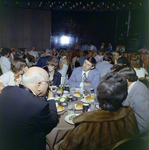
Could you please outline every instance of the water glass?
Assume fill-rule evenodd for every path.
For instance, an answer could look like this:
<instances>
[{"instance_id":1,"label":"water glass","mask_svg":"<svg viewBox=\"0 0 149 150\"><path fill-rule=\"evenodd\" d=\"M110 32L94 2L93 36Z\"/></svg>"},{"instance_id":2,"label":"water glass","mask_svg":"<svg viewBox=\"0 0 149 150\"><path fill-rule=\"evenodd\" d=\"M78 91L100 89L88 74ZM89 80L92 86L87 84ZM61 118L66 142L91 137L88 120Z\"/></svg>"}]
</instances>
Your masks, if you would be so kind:
<instances>
[{"instance_id":1,"label":"water glass","mask_svg":"<svg viewBox=\"0 0 149 150\"><path fill-rule=\"evenodd\" d=\"M94 100L95 96L94 89L92 88L90 89L91 93L91 99Z\"/></svg>"},{"instance_id":2,"label":"water glass","mask_svg":"<svg viewBox=\"0 0 149 150\"><path fill-rule=\"evenodd\" d=\"M75 87L71 87L70 90L70 94L73 96L75 92Z\"/></svg>"},{"instance_id":3,"label":"water glass","mask_svg":"<svg viewBox=\"0 0 149 150\"><path fill-rule=\"evenodd\" d=\"M69 91L69 85L66 84L65 86L65 90L68 91Z\"/></svg>"},{"instance_id":4,"label":"water glass","mask_svg":"<svg viewBox=\"0 0 149 150\"><path fill-rule=\"evenodd\" d=\"M97 99L97 94L95 93L94 103L95 107L97 105L99 105L99 103Z\"/></svg>"},{"instance_id":5,"label":"water glass","mask_svg":"<svg viewBox=\"0 0 149 150\"><path fill-rule=\"evenodd\" d=\"M63 94L63 85L59 85L59 93L61 97Z\"/></svg>"},{"instance_id":6,"label":"water glass","mask_svg":"<svg viewBox=\"0 0 149 150\"><path fill-rule=\"evenodd\" d=\"M74 103L72 102L68 102L68 115L73 114L74 114Z\"/></svg>"},{"instance_id":7,"label":"water glass","mask_svg":"<svg viewBox=\"0 0 149 150\"><path fill-rule=\"evenodd\" d=\"M89 88L87 88L84 92L84 98L89 97L91 97L91 92Z\"/></svg>"}]
</instances>

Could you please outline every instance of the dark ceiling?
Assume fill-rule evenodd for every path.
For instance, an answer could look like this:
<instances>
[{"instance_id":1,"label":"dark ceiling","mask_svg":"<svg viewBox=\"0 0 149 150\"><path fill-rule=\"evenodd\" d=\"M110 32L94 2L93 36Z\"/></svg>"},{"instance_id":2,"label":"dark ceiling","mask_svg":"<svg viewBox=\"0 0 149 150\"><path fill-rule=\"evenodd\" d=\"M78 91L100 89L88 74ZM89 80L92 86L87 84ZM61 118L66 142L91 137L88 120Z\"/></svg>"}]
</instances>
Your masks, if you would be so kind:
<instances>
[{"instance_id":1,"label":"dark ceiling","mask_svg":"<svg viewBox=\"0 0 149 150\"><path fill-rule=\"evenodd\" d=\"M119 10L128 10L135 9L148 8L149 4L149 2L144 2L141 0L140 1L136 0L108 0L110 1L104 0L78 0L80 1L74 0L68 0L70 1L64 0L42 0L35 0L37 1L30 0L26 1L14 0L1 0L0 2L0 6L5 7L21 8L26 9L31 9L50 10L61 10L70 11L68 10L77 11L107 11L112 10L110 11Z\"/></svg>"}]
</instances>

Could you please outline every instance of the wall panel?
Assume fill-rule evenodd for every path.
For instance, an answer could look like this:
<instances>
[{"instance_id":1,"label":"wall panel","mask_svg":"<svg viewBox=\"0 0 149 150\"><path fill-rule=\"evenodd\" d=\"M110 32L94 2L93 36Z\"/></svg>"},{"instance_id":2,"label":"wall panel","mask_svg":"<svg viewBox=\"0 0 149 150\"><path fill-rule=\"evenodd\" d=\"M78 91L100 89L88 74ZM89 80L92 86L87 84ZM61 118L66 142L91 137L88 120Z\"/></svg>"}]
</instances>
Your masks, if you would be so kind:
<instances>
[{"instance_id":1,"label":"wall panel","mask_svg":"<svg viewBox=\"0 0 149 150\"><path fill-rule=\"evenodd\" d=\"M29 51L33 45L36 46L37 51L41 51L43 49L50 47L50 43L51 19L51 15L50 11L38 10L23 9L17 8L10 8L0 7L0 20L1 18L0 25L0 46L6 46L10 48L13 47L17 49L17 48L24 47L28 48Z\"/></svg>"},{"instance_id":2,"label":"wall panel","mask_svg":"<svg viewBox=\"0 0 149 150\"><path fill-rule=\"evenodd\" d=\"M33 21L33 17L34 11L32 10L25 10L24 13L24 45L23 46L28 48L29 51L34 43L33 42L33 32L34 26L32 25L34 25Z\"/></svg>"}]
</instances>

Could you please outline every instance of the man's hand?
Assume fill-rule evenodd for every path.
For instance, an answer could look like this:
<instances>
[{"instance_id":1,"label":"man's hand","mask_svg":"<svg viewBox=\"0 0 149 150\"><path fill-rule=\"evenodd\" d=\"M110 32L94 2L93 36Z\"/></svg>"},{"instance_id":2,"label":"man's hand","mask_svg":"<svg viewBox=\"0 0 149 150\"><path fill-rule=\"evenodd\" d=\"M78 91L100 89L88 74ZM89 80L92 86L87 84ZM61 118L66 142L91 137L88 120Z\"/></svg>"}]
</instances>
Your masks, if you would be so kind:
<instances>
[{"instance_id":1,"label":"man's hand","mask_svg":"<svg viewBox=\"0 0 149 150\"><path fill-rule=\"evenodd\" d=\"M50 89L48 92L48 98L46 99L52 98L53 97L53 93Z\"/></svg>"},{"instance_id":2,"label":"man's hand","mask_svg":"<svg viewBox=\"0 0 149 150\"><path fill-rule=\"evenodd\" d=\"M86 86L90 86L91 84L92 83L84 82L83 81L83 85Z\"/></svg>"},{"instance_id":3,"label":"man's hand","mask_svg":"<svg viewBox=\"0 0 149 150\"><path fill-rule=\"evenodd\" d=\"M0 83L0 93L1 93L3 88L4 88L1 82Z\"/></svg>"}]
</instances>

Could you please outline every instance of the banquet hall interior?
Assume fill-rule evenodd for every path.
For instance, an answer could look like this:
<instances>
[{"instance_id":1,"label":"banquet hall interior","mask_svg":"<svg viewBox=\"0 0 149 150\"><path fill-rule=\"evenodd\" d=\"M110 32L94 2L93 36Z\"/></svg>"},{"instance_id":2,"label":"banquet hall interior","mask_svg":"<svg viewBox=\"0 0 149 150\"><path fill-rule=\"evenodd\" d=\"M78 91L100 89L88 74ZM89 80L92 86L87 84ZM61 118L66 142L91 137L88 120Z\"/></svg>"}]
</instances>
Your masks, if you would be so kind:
<instances>
[{"instance_id":1,"label":"banquet hall interior","mask_svg":"<svg viewBox=\"0 0 149 150\"><path fill-rule=\"evenodd\" d=\"M132 0L37 0L1 0L0 3L0 101L3 99L3 94L10 95L7 93L3 93L8 86L21 86L24 77L24 85L27 84L25 76L31 69L36 71L36 67L44 68L41 72L47 71L49 78L47 89L53 92L52 95L46 93L42 96L29 88L35 96L46 99L46 103L52 99L54 102L49 109L56 111L57 121L46 134L46 150L74 150L91 149L90 144L86 144L84 141L89 141L95 146L93 150L103 149L116 150L140 150L138 149L147 150L149 147L149 69L149 1L145 0L140 1ZM5 117L2 116L4 112L2 108L5 101L0 103L0 119ZM0 149L12 145L12 150L15 144L11 143L4 145L0 141ZM122 91L123 99L120 95L121 102L111 101L117 98ZM73 114L69 113L69 105L73 105ZM91 136L100 136L99 143ZM103 118L92 112L101 111L100 115L104 116ZM89 89L90 101L85 99ZM87 81L84 76L84 72L88 72L87 77ZM0 128L5 126L2 122ZM2 135L0 132L0 140L2 140ZM4 62L1 58L8 59ZM45 79L40 82L48 82ZM31 150L37 150L34 146ZM103 134L97 135L98 131ZM30 150L29 147L23 150ZM108 91L104 96L104 91ZM93 102L91 97L93 93ZM38 126L39 130L43 128ZM79 72L79 68L83 69ZM91 71L93 73L90 78ZM106 89L107 85L110 88ZM103 97L100 101L100 96ZM70 115L72 118L70 122Z\"/></svg>"}]
</instances>

